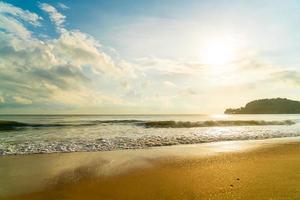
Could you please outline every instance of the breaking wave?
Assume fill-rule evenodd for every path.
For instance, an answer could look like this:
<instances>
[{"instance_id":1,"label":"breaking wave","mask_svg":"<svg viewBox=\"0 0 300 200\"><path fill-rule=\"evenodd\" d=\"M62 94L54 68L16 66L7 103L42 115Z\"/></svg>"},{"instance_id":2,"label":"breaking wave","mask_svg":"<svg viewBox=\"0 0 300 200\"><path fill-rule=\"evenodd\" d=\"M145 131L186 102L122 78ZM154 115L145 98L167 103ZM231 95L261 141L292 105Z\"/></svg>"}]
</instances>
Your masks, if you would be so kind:
<instances>
[{"instance_id":1,"label":"breaking wave","mask_svg":"<svg viewBox=\"0 0 300 200\"><path fill-rule=\"evenodd\" d=\"M51 127L55 127L64 126L68 126L65 124L35 124L27 123L12 121L0 121L0 131L3 130L13 130L27 127L36 128L41 128L46 127L44 128Z\"/></svg>"},{"instance_id":2,"label":"breaking wave","mask_svg":"<svg viewBox=\"0 0 300 200\"><path fill-rule=\"evenodd\" d=\"M12 130L24 128L42 128L61 127L74 127L89 126L93 126L101 124L128 124L139 123L143 123L143 121L139 120L106 120L100 121L102 120L88 121L84 121L69 123L28 123L13 121L4 121L0 120L0 131L3 130Z\"/></svg>"},{"instance_id":3,"label":"breaking wave","mask_svg":"<svg viewBox=\"0 0 300 200\"><path fill-rule=\"evenodd\" d=\"M221 120L219 121L205 121L195 122L185 121L187 122L179 121L151 121L145 122L141 124L147 128L182 128L203 127L209 127L230 126L256 126L275 125L292 125L296 123L290 120L278 121L272 121L254 120L250 120L246 121L242 120L238 120L230 121Z\"/></svg>"},{"instance_id":4,"label":"breaking wave","mask_svg":"<svg viewBox=\"0 0 300 200\"><path fill-rule=\"evenodd\" d=\"M13 130L23 128L40 128L63 127L71 127L86 126L90 126L102 124L130 124L140 126L147 128L182 128L205 127L209 127L232 126L255 126L278 125L292 125L296 123L290 120L278 121L251 120L234 120L232 121L228 120L206 121L199 121L195 122L187 121L153 121L131 120L102 120L104 121L98 120L85 122L69 123L45 123L41 124L35 123L26 123L14 121L0 121L0 130Z\"/></svg>"},{"instance_id":5,"label":"breaking wave","mask_svg":"<svg viewBox=\"0 0 300 200\"><path fill-rule=\"evenodd\" d=\"M263 139L285 137L293 137L300 136L300 122L299 117L288 120L270 118L270 120L240 120L211 120L206 118L198 121L188 120L167 120L142 118L134 119L130 118L124 119L105 118L105 119L66 117L59 118L43 117L39 116L37 121L35 117L11 120L0 120L0 155L30 154L39 153L73 152L94 151L106 151L126 149L138 149L161 146L185 144L195 144L209 142L236 140L244 140Z\"/></svg>"}]
</instances>

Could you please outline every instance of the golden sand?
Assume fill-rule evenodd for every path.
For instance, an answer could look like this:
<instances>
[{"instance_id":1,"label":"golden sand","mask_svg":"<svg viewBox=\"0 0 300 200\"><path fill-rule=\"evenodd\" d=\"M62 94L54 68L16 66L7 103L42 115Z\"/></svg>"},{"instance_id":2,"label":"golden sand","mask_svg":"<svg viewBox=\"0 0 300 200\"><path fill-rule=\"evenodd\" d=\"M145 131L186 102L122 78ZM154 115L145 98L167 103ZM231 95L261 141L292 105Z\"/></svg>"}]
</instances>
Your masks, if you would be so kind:
<instances>
[{"instance_id":1,"label":"golden sand","mask_svg":"<svg viewBox=\"0 0 300 200\"><path fill-rule=\"evenodd\" d=\"M26 199L30 200L41 199L86 199L121 200L125 199L132 200L136 199L140 200L157 199L214 199L300 199L300 142L285 142L272 145L261 144L259 148L250 148L246 151L223 151L219 153L206 156L178 156L168 153L161 157L153 156L143 157L143 164L139 164L122 172L108 174L100 167L107 164L107 161L89 162L94 159L87 158L86 162L82 162L82 158L80 158L81 164L71 169L61 171L48 178L46 186L37 191L23 192L15 195L9 194L1 199ZM49 162L50 158L54 161L60 154L46 155L47 159L42 162ZM19 158L0 159L0 162L16 162L10 160ZM127 165L123 163L117 167L112 169L112 172ZM129 162L138 162L139 159L133 159ZM69 154L69 158L76 154ZM131 153L120 156L129 156ZM20 162L24 162L23 157Z\"/></svg>"}]
</instances>

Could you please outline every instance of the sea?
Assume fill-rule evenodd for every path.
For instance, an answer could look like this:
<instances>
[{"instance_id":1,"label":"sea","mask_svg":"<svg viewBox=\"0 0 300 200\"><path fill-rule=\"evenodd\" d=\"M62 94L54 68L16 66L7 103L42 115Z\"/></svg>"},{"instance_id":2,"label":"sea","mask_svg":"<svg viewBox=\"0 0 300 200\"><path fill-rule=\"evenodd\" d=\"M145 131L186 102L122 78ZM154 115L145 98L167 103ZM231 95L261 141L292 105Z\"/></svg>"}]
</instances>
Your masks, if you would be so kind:
<instances>
[{"instance_id":1,"label":"sea","mask_svg":"<svg viewBox=\"0 0 300 200\"><path fill-rule=\"evenodd\" d=\"M107 151L125 149L139 149L153 147L186 144L195 144L209 142L236 140L250 140L300 136L300 114L252 115L225 115L221 114L219 115L0 115L0 155L35 154L65 152Z\"/></svg>"}]
</instances>

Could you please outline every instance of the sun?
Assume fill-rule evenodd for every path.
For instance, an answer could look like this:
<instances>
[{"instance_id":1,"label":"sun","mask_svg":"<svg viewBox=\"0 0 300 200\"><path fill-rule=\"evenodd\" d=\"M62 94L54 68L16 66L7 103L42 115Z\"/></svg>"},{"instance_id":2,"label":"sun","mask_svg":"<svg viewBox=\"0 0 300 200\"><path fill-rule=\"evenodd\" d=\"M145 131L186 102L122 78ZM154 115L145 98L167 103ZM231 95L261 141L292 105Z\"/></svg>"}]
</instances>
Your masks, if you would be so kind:
<instances>
[{"instance_id":1,"label":"sun","mask_svg":"<svg viewBox=\"0 0 300 200\"><path fill-rule=\"evenodd\" d=\"M215 40L208 42L203 49L202 54L202 56L201 56L204 63L210 65L223 65L228 64L235 60L236 56L236 54L235 49L233 45L225 41Z\"/></svg>"}]
</instances>

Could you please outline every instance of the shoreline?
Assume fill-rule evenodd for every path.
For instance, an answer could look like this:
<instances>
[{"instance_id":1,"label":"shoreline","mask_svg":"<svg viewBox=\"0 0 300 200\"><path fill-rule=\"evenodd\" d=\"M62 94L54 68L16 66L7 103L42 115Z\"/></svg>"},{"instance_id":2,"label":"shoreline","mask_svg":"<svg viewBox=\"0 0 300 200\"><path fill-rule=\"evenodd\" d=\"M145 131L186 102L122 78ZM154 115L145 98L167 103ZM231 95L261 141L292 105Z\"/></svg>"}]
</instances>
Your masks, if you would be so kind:
<instances>
[{"instance_id":1,"label":"shoreline","mask_svg":"<svg viewBox=\"0 0 300 200\"><path fill-rule=\"evenodd\" d=\"M162 191L161 195L169 194L165 199L177 199L179 190L173 189L183 182L187 183L181 186L186 190L182 191L186 196L182 199L193 199L188 196L199 195L206 199L213 191L218 193L219 184L227 185L221 191L230 192L235 184L229 184L224 180L215 185L213 184L206 188L201 183L219 180L232 174L229 168L241 171L244 180L252 177L250 171L243 172L242 168L248 169L247 165L253 165L253 169L260 171L264 169L274 170L287 175L296 174L297 179L292 180L300 184L300 170L289 170L279 167L283 164L292 167L300 164L300 158L297 158L300 152L300 137L293 138L280 138L263 140L233 141L171 146L132 150L122 150L103 152L54 153L50 154L14 155L0 157L0 199L51 199L47 194L54 196L61 194L69 197L65 199L81 199L86 195L91 198L101 195L110 199L126 199L124 195L114 196L114 190L122 190L120 183L127 188L130 199L140 199L144 193L150 195L160 188L165 188L166 193ZM264 163L256 169L254 160ZM275 174L267 178L285 178ZM265 163L266 157L276 163ZM165 180L158 188L154 183L160 184L160 179ZM141 187L140 192L135 190L134 186ZM111 187L105 186L104 182L111 183ZM300 195L300 191L295 190L293 194ZM193 189L195 184L199 186L199 190ZM199 180L195 179L191 175L199 176ZM177 179L174 183L168 180ZM217 167L228 169L223 171ZM145 187L139 186L141 182ZM184 191L189 190L187 195ZM273 181L269 182L273 186Z\"/></svg>"},{"instance_id":2,"label":"shoreline","mask_svg":"<svg viewBox=\"0 0 300 200\"><path fill-rule=\"evenodd\" d=\"M147 135L135 138L133 137L123 137L101 138L94 140L84 140L78 139L73 140L57 141L48 142L44 143L43 141L28 141L16 143L0 143L0 156L33 155L45 154L60 153L77 153L84 152L82 153L95 152L104 152L134 150L143 150L157 148L164 148L172 146L198 145L223 142L240 141L255 141L276 139L293 138L300 137L299 134L289 133L285 135L272 137L269 135L260 136L247 134L245 139L241 135L227 136L229 138L207 138L207 136L198 135L186 135L164 136L157 135L147 136Z\"/></svg>"},{"instance_id":3,"label":"shoreline","mask_svg":"<svg viewBox=\"0 0 300 200\"><path fill-rule=\"evenodd\" d=\"M69 154L88 153L115 152L138 151L146 151L155 149L160 148L158 149L179 148L188 146L190 147L194 147L200 145L199 147L203 145L204 146L212 144L218 144L234 142L239 142L249 144L256 143L258 144L262 142L260 141L268 141L267 143L271 142L272 143L279 143L283 141L284 142L299 140L300 143L300 136L295 135L297 136L289 136L269 138L245 139L240 139L222 140L218 141L218 140L207 141L186 143L185 142L181 143L174 143L170 142L166 144L153 145L152 146L153 141L148 142L152 145L139 146L136 148L127 147L125 148L119 147L121 148L103 149L105 150L97 149L90 150L68 151L46 151L32 152L28 152L3 154L2 155L0 151L0 160L2 157L17 156L28 156L40 155L63 154ZM150 139L147 137L145 138L141 138L144 139ZM124 137L125 138L120 137L118 138L127 139ZM106 139L99 139L102 140L106 141ZM158 136L153 136L156 137L160 137ZM185 140L184 136L180 136L183 137ZM25 142L26 144L29 142ZM154 138L149 138L152 139Z\"/></svg>"}]
</instances>

